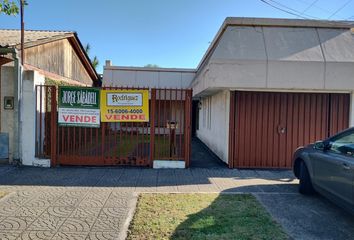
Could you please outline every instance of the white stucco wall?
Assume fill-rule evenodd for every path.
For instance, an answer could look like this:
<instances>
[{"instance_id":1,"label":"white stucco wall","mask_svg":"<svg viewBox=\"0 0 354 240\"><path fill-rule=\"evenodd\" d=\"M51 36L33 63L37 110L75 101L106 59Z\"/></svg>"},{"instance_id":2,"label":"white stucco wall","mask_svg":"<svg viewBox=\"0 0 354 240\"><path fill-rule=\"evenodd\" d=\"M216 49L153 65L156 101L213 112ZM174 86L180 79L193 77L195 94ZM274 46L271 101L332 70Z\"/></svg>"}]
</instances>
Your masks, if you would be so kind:
<instances>
[{"instance_id":1,"label":"white stucco wall","mask_svg":"<svg viewBox=\"0 0 354 240\"><path fill-rule=\"evenodd\" d=\"M228 26L210 56L199 71L195 80L192 84L194 96L204 95L203 92L224 89L264 89L329 91L345 91L350 92L354 90L354 34L348 29L289 27L272 27Z\"/></svg>"},{"instance_id":2,"label":"white stucco wall","mask_svg":"<svg viewBox=\"0 0 354 240\"><path fill-rule=\"evenodd\" d=\"M33 71L25 71L23 75L23 104L22 109L21 130L22 135L21 138L22 152L21 156L23 165L34 166L39 166L50 167L50 160L42 160L35 158L35 132L36 116L37 112L36 101L35 86L38 85L44 84L45 80L45 77L37 72Z\"/></svg>"},{"instance_id":3,"label":"white stucco wall","mask_svg":"<svg viewBox=\"0 0 354 240\"><path fill-rule=\"evenodd\" d=\"M5 110L4 107L4 97L14 97L14 83L15 79L14 72L14 67L10 66L2 66L1 69L1 104L0 102L1 110L1 132L10 134L9 135L9 161L12 162L14 155L15 144L14 137L14 123L15 125L14 116L14 110Z\"/></svg>"},{"instance_id":4,"label":"white stucco wall","mask_svg":"<svg viewBox=\"0 0 354 240\"><path fill-rule=\"evenodd\" d=\"M125 67L105 66L104 69L102 86L122 87L137 87L160 88L188 88L190 84L194 78L195 74L195 70L191 69L178 69L156 68Z\"/></svg>"},{"instance_id":5,"label":"white stucco wall","mask_svg":"<svg viewBox=\"0 0 354 240\"><path fill-rule=\"evenodd\" d=\"M201 99L201 108L199 111L199 128L197 131L197 137L207 145L220 159L226 163L228 162L229 125L230 95L230 91L225 90L217 93L208 97ZM210 109L210 115L208 112Z\"/></svg>"},{"instance_id":6,"label":"white stucco wall","mask_svg":"<svg viewBox=\"0 0 354 240\"><path fill-rule=\"evenodd\" d=\"M352 92L350 98L350 114L349 125L350 127L354 127L354 92Z\"/></svg>"}]
</instances>

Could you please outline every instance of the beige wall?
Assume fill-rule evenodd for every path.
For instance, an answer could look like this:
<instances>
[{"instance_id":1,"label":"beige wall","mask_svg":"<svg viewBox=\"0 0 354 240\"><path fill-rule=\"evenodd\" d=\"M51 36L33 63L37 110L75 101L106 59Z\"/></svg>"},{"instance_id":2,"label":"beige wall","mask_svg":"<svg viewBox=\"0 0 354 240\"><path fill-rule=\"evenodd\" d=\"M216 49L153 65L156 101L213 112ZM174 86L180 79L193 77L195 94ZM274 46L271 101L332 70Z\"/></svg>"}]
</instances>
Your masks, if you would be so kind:
<instances>
[{"instance_id":1,"label":"beige wall","mask_svg":"<svg viewBox=\"0 0 354 240\"><path fill-rule=\"evenodd\" d=\"M199 112L199 128L197 131L197 137L207 145L220 159L226 163L228 163L228 145L229 127L230 91L222 91L218 93L201 99L201 106Z\"/></svg>"},{"instance_id":2,"label":"beige wall","mask_svg":"<svg viewBox=\"0 0 354 240\"><path fill-rule=\"evenodd\" d=\"M25 63L46 71L53 73L72 80L78 81L84 84L91 86L92 84L92 80L81 61L71 44L67 39L62 39L64 40L60 40L29 48L25 49Z\"/></svg>"},{"instance_id":3,"label":"beige wall","mask_svg":"<svg viewBox=\"0 0 354 240\"><path fill-rule=\"evenodd\" d=\"M0 101L1 101L0 105L1 109L1 132L10 134L9 135L9 158L10 162L13 160L14 156L13 154L17 146L14 145L14 133L15 123L14 114L14 110L5 110L4 107L4 97L7 96L14 97L14 82L16 81L14 78L14 67L10 66L2 66L1 69L1 96Z\"/></svg>"}]
</instances>

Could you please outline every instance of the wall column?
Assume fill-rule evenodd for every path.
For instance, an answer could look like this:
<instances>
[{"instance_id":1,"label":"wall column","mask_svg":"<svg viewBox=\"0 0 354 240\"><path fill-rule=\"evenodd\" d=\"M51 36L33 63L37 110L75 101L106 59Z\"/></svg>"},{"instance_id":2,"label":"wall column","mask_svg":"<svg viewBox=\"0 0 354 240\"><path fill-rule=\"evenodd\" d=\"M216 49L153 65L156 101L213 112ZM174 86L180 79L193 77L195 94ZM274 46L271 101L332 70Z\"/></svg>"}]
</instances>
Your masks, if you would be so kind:
<instances>
[{"instance_id":1,"label":"wall column","mask_svg":"<svg viewBox=\"0 0 354 240\"><path fill-rule=\"evenodd\" d=\"M21 122L22 135L21 139L22 163L24 165L50 167L50 159L39 159L35 158L36 137L35 133L36 127L36 116L38 110L36 104L36 97L35 86L38 85L44 84L45 77L34 71L25 71L23 75L23 106L21 114L25 116L25 120Z\"/></svg>"},{"instance_id":2,"label":"wall column","mask_svg":"<svg viewBox=\"0 0 354 240\"><path fill-rule=\"evenodd\" d=\"M353 91L350 95L350 106L349 121L349 127L353 127L354 125L354 93Z\"/></svg>"}]
</instances>

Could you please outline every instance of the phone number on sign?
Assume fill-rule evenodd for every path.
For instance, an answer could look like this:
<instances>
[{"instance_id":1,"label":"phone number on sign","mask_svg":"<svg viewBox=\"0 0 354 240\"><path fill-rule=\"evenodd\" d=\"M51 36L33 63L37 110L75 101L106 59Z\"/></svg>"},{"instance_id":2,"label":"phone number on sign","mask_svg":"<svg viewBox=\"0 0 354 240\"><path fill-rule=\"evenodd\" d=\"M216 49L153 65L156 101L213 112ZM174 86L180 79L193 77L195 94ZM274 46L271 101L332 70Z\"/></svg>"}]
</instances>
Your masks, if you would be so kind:
<instances>
[{"instance_id":1,"label":"phone number on sign","mask_svg":"<svg viewBox=\"0 0 354 240\"><path fill-rule=\"evenodd\" d=\"M109 114L138 114L143 113L143 110L141 109L129 109L131 110L127 109L109 109L107 110Z\"/></svg>"}]
</instances>

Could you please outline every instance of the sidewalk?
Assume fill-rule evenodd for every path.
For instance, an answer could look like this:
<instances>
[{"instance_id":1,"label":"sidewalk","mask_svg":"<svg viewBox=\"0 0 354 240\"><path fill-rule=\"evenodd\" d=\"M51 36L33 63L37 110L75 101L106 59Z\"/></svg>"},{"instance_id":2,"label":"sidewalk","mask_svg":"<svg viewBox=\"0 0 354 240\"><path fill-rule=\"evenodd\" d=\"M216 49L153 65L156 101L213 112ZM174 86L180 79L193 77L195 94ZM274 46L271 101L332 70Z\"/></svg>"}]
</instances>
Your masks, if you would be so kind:
<instances>
[{"instance_id":1,"label":"sidewalk","mask_svg":"<svg viewBox=\"0 0 354 240\"><path fill-rule=\"evenodd\" d=\"M354 238L354 224L353 219L340 209L321 197L304 197L297 192L297 182L291 171L279 171L241 170L221 168L208 169L204 168L178 169L174 170L168 169L159 170L135 168L85 168L81 167L44 169L40 168L20 168L5 166L0 166L0 191L5 191L9 194L0 200L0 239L33 239L119 239L126 233L128 216L134 208L136 200L136 193L148 192L183 193L193 192L204 193L210 192L227 193L250 193L256 196L263 205L288 233L293 239L329 239L334 236L340 239L347 239ZM332 227L322 227L331 225L333 221L337 223Z\"/></svg>"},{"instance_id":2,"label":"sidewalk","mask_svg":"<svg viewBox=\"0 0 354 240\"><path fill-rule=\"evenodd\" d=\"M244 170L221 168L215 168L211 169L203 168L177 169L157 169L129 168L93 168L77 167L63 168L65 167L48 169L25 167L20 168L12 167L0 167L0 189L14 188L21 189L51 187L78 187L113 188L118 191L141 192L220 192L224 191L241 192L297 192L296 180L291 171L278 171Z\"/></svg>"},{"instance_id":3,"label":"sidewalk","mask_svg":"<svg viewBox=\"0 0 354 240\"><path fill-rule=\"evenodd\" d=\"M24 239L117 239L125 234L127 225L124 225L132 205L135 201L134 192L220 192L224 191L239 192L263 192L296 191L295 181L290 172L274 172L266 171L261 174L257 171L241 171L222 168L218 169L157 170L151 169L123 168L55 168L51 169L35 168L21 168L2 166L0 170L0 190L10 193L0 200L0 239L16 239L20 236ZM288 190L290 185L294 185L293 190Z\"/></svg>"}]
</instances>

